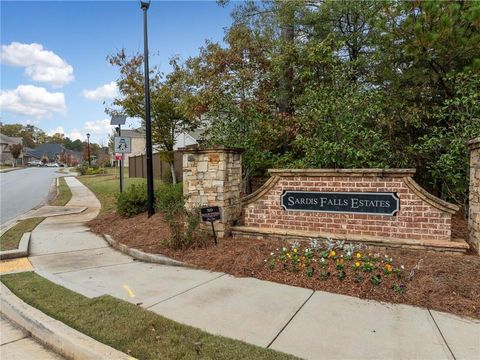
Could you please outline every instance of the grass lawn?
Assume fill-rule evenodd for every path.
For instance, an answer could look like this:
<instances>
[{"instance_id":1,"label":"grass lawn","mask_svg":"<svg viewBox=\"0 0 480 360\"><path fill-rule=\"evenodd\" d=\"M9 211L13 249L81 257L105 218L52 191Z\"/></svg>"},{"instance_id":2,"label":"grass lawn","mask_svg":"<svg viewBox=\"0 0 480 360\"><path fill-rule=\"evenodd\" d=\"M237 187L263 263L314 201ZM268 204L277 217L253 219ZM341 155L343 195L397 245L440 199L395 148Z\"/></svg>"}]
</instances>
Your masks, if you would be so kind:
<instances>
[{"instance_id":1,"label":"grass lawn","mask_svg":"<svg viewBox=\"0 0 480 360\"><path fill-rule=\"evenodd\" d=\"M41 222L46 218L43 217L39 217L35 218L26 219L21 221L17 224L4 233L0 238L0 251L12 250L17 249L22 236L26 232L30 232Z\"/></svg>"},{"instance_id":2,"label":"grass lawn","mask_svg":"<svg viewBox=\"0 0 480 360\"><path fill-rule=\"evenodd\" d=\"M117 172L118 170L114 168L107 168L107 175L90 175L78 176L77 178L93 192L99 200L101 204L101 208L100 213L110 212L115 210L115 197L119 192L119 178ZM124 186L125 190L130 184L141 184L146 183L146 179L140 178L128 178L128 170L124 169Z\"/></svg>"},{"instance_id":3,"label":"grass lawn","mask_svg":"<svg viewBox=\"0 0 480 360\"><path fill-rule=\"evenodd\" d=\"M32 272L2 275L0 280L14 293L24 301L52 317L101 342L139 359L283 359L295 359L292 356L259 347L235 340L209 334L201 330L172 321L133 304L107 296L90 299L55 284Z\"/></svg>"},{"instance_id":4,"label":"grass lawn","mask_svg":"<svg viewBox=\"0 0 480 360\"><path fill-rule=\"evenodd\" d=\"M116 210L115 203L115 197L119 192L119 178L118 169L114 168L107 168L107 175L89 175L79 176L76 178L80 181L92 191L101 203L101 207L100 214L111 212ZM146 184L146 179L142 178L128 178L128 167L124 171L124 189L126 189L132 184ZM158 179L154 179L154 185L158 184L162 181Z\"/></svg>"},{"instance_id":5,"label":"grass lawn","mask_svg":"<svg viewBox=\"0 0 480 360\"><path fill-rule=\"evenodd\" d=\"M71 190L70 189L66 182L64 177L60 177L62 178L59 178L59 193L57 197L53 200L52 200L50 205L57 206L65 206L70 200L72 196Z\"/></svg>"}]
</instances>

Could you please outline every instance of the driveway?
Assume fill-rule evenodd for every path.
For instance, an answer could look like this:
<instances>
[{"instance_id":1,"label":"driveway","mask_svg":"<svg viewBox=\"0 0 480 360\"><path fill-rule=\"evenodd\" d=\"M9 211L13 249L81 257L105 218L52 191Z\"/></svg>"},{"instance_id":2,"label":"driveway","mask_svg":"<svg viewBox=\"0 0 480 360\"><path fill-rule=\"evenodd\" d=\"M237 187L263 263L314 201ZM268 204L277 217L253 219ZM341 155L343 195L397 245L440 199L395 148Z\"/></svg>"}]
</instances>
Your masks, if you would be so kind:
<instances>
[{"instance_id":1,"label":"driveway","mask_svg":"<svg viewBox=\"0 0 480 360\"><path fill-rule=\"evenodd\" d=\"M0 173L0 195L1 199L0 216L0 224L4 224L9 221L26 212L46 201L49 191L53 179L60 176L64 176L64 174L57 173L58 168L45 168L27 168L10 172Z\"/></svg>"}]
</instances>

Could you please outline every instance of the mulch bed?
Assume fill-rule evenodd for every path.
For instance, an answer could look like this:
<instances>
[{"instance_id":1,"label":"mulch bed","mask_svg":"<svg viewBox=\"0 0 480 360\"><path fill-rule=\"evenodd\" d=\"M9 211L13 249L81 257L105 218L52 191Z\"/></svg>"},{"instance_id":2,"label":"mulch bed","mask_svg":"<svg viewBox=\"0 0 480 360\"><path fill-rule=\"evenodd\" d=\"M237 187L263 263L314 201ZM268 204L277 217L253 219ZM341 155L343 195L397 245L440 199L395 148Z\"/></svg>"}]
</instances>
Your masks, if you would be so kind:
<instances>
[{"instance_id":1,"label":"mulch bed","mask_svg":"<svg viewBox=\"0 0 480 360\"><path fill-rule=\"evenodd\" d=\"M351 276L341 280L334 276L323 282L316 276L309 278L304 272L294 273L275 268L271 270L265 260L271 252L285 245L285 242L272 240L234 239L229 238L221 240L218 246L184 250L172 250L162 244L162 240L169 236L169 228L163 221L162 214L156 214L149 219L143 214L127 219L122 218L112 212L100 216L88 223L92 231L99 234L109 234L117 241L126 245L146 252L162 254L199 268L223 272L239 277L252 277L284 284L392 303L408 304L480 319L480 257L472 255L452 255L435 252L387 249L386 251L372 250L393 257L396 265L404 265L406 274L417 265L419 267L411 281L404 281L407 290L403 293L397 294L390 287L399 281L393 276L384 277L381 286L375 286L368 282L355 283ZM462 233L466 230L460 219L454 221L455 232Z\"/></svg>"}]
</instances>

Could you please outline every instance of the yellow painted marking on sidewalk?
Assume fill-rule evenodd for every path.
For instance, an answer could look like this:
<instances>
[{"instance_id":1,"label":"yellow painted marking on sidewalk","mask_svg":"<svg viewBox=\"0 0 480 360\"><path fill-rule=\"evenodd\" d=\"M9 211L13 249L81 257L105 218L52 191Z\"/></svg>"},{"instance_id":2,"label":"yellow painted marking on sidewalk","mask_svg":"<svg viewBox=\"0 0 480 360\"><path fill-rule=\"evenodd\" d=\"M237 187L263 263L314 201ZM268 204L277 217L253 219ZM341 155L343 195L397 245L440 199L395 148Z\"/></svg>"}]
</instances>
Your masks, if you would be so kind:
<instances>
[{"instance_id":1,"label":"yellow painted marking on sidewalk","mask_svg":"<svg viewBox=\"0 0 480 360\"><path fill-rule=\"evenodd\" d=\"M128 285L124 284L126 285L123 285L123 288L127 291L128 295L132 298L136 296L135 295L131 289L130 289Z\"/></svg>"},{"instance_id":2,"label":"yellow painted marking on sidewalk","mask_svg":"<svg viewBox=\"0 0 480 360\"><path fill-rule=\"evenodd\" d=\"M22 258L20 258L0 261L0 273L20 272L25 271L32 271L33 269L32 265L26 257Z\"/></svg>"}]
</instances>

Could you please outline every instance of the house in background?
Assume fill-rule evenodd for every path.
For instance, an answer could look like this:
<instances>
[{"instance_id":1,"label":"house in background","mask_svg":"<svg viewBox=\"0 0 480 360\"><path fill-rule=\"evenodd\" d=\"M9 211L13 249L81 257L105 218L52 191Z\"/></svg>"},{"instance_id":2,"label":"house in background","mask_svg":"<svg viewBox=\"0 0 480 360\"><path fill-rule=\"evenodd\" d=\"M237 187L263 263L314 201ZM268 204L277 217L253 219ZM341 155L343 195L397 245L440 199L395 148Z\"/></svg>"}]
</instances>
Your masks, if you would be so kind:
<instances>
[{"instance_id":1,"label":"house in background","mask_svg":"<svg viewBox=\"0 0 480 360\"><path fill-rule=\"evenodd\" d=\"M131 152L125 154L124 166L129 167L129 158L138 155L145 154L146 150L146 143L145 134L141 128L137 129L127 130L121 130L121 137L127 137L131 138Z\"/></svg>"},{"instance_id":2,"label":"house in background","mask_svg":"<svg viewBox=\"0 0 480 360\"><path fill-rule=\"evenodd\" d=\"M23 145L23 137L10 137L0 133L0 164L5 165L20 165L24 164L24 149L20 154L20 155L16 161L12 155L10 149L10 145L17 144Z\"/></svg>"},{"instance_id":3,"label":"house in background","mask_svg":"<svg viewBox=\"0 0 480 360\"><path fill-rule=\"evenodd\" d=\"M58 162L63 163L67 165L72 166L76 165L81 162L82 158L82 153L67 149L61 144L53 143L48 144L43 144L33 149L28 148L25 150L24 159L26 163L30 162L34 160L38 160L47 163L54 163Z\"/></svg>"},{"instance_id":4,"label":"house in background","mask_svg":"<svg viewBox=\"0 0 480 360\"><path fill-rule=\"evenodd\" d=\"M141 127L137 129L129 130L122 130L121 133L122 136L131 138L131 153L125 154L125 159L124 166L128 167L129 165L130 158L146 154L146 143L145 132ZM183 132L177 135L175 138L174 150L187 146L201 143L204 139L203 134L206 130L197 130L195 131L187 132ZM160 145L153 144L153 152L155 153L161 151Z\"/></svg>"}]
</instances>

